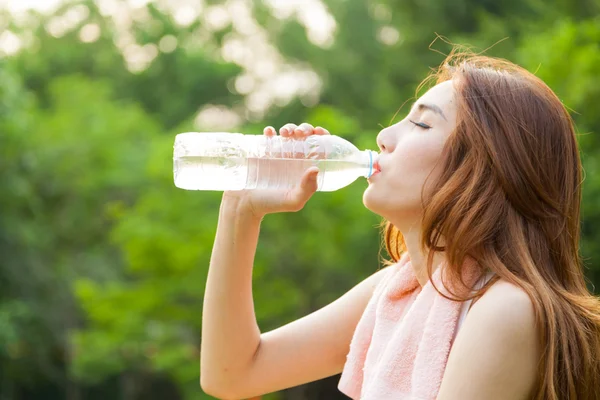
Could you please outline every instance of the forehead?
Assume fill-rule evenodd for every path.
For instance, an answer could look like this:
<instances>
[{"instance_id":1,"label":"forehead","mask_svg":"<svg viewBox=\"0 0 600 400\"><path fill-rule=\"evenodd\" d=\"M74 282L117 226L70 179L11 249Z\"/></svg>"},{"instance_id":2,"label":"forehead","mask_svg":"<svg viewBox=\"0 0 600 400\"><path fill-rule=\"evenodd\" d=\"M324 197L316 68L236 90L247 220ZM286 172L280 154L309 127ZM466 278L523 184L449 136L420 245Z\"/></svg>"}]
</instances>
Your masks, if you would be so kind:
<instances>
[{"instance_id":1,"label":"forehead","mask_svg":"<svg viewBox=\"0 0 600 400\"><path fill-rule=\"evenodd\" d=\"M436 105L443 110L445 114L454 115L456 112L456 103L455 96L456 92L453 80L449 80L436 85L428 90L416 103L424 103Z\"/></svg>"}]
</instances>

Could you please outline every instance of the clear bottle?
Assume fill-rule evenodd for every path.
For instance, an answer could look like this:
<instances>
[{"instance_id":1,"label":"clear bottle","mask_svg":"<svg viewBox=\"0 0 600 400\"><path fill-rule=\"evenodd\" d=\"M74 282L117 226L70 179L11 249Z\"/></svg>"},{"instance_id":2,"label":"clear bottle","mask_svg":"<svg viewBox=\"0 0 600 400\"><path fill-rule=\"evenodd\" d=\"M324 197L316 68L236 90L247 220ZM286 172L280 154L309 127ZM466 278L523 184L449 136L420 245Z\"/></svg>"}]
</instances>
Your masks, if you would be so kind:
<instances>
[{"instance_id":1,"label":"clear bottle","mask_svg":"<svg viewBox=\"0 0 600 400\"><path fill-rule=\"evenodd\" d=\"M319 191L334 191L348 185L361 176L368 178L372 175L377 153L370 150L361 151L345 139L332 135L312 135L302 139L295 139L280 136L246 135L235 133L214 132L210 133L187 132L176 135L173 158L175 185L179 188L190 190L213 190L217 191L251 189L286 189L298 184L304 172L311 166L316 166L320 169L317 179Z\"/></svg>"}]
</instances>

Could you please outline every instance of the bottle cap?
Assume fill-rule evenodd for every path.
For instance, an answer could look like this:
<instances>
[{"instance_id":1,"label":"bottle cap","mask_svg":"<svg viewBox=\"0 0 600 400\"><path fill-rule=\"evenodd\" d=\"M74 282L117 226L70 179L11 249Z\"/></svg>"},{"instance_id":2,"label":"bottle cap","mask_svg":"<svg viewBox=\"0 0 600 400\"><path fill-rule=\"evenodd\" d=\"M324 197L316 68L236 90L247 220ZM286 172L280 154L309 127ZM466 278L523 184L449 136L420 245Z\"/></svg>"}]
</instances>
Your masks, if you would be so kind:
<instances>
[{"instance_id":1,"label":"bottle cap","mask_svg":"<svg viewBox=\"0 0 600 400\"><path fill-rule=\"evenodd\" d=\"M374 172L378 171L378 166L377 162L379 155L380 154L376 152L371 150L366 150L369 156L369 172L367 178L371 177Z\"/></svg>"}]
</instances>

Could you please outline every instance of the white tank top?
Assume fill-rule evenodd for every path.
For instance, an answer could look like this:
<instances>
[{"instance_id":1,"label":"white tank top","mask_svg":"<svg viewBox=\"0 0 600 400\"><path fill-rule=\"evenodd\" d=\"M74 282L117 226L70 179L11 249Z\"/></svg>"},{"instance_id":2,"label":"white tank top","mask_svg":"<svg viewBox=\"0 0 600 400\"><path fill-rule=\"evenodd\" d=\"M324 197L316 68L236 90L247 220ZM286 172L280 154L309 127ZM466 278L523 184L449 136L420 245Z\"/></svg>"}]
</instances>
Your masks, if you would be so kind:
<instances>
[{"instance_id":1,"label":"white tank top","mask_svg":"<svg viewBox=\"0 0 600 400\"><path fill-rule=\"evenodd\" d=\"M461 311L455 332L453 342L456 337L463 323L472 304L473 298L468 300L464 301L462 306ZM487 284L495 274L493 272L489 271L478 280L474 287L472 294L479 290Z\"/></svg>"}]
</instances>

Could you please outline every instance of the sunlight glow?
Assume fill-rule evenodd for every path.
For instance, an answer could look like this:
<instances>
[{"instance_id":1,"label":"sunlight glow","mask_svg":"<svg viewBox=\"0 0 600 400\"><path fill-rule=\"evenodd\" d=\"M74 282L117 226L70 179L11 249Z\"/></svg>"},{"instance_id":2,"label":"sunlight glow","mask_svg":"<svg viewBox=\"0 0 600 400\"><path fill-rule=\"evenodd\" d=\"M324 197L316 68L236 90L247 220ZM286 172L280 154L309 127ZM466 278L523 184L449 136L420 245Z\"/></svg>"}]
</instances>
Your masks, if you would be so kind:
<instances>
[{"instance_id":1,"label":"sunlight glow","mask_svg":"<svg viewBox=\"0 0 600 400\"><path fill-rule=\"evenodd\" d=\"M309 66L298 63L291 63L282 57L279 51L271 42L266 28L257 23L252 14L253 0L223 0L215 5L205 5L204 0L95 0L101 14L114 20L114 43L121 51L127 67L133 74L147 69L159 53L170 53L179 47L184 51L196 52L200 49L207 54L213 54L224 61L238 64L244 71L228 85L229 90L244 96L244 105L251 118L259 118L272 105L284 106L297 97L308 107L317 103L322 85L320 78ZM333 45L337 24L321 0L264 0L274 17L281 19L296 19L305 30L307 39L317 46L325 48ZM171 16L178 25L187 27L200 18L200 24L184 40L168 33L153 43L142 45L137 42L131 30L133 23L143 24L151 18L145 6L150 3ZM81 42L90 43L98 40L102 32L98 24L89 20L89 9L84 5L78 5L69 8L64 14L53 17L44 27L53 37L60 37L75 29L79 29L78 34ZM26 13L30 10L52 13L64 0L0 0L0 5L7 5L11 13ZM24 38L6 30L0 36L0 51L5 55L14 54L27 45ZM199 112L197 120L205 123L225 114L223 109L211 107ZM398 40L399 33L384 27L379 33L380 40L387 44ZM220 46L214 39L213 33L229 27L231 31L225 35ZM385 10L381 8L374 11L383 19L387 18ZM243 115L245 110L236 110Z\"/></svg>"},{"instance_id":2,"label":"sunlight glow","mask_svg":"<svg viewBox=\"0 0 600 400\"><path fill-rule=\"evenodd\" d=\"M87 43L95 42L100 36L101 31L99 25L94 23L90 23L83 26L79 32L79 36L81 41Z\"/></svg>"},{"instance_id":3,"label":"sunlight glow","mask_svg":"<svg viewBox=\"0 0 600 400\"><path fill-rule=\"evenodd\" d=\"M282 19L287 19L295 16L301 24L305 27L308 39L315 45L325 48L329 47L333 44L335 31L337 26L334 18L327 10L324 4L319 0L264 0L271 8L276 17Z\"/></svg>"},{"instance_id":4,"label":"sunlight glow","mask_svg":"<svg viewBox=\"0 0 600 400\"><path fill-rule=\"evenodd\" d=\"M194 125L196 129L203 130L222 130L229 131L241 125L242 121L241 117L235 112L224 106L207 105L201 109L194 120Z\"/></svg>"},{"instance_id":5,"label":"sunlight glow","mask_svg":"<svg viewBox=\"0 0 600 400\"><path fill-rule=\"evenodd\" d=\"M3 55L12 55L17 53L21 47L22 43L21 39L19 37L9 30L5 30L0 36L0 53Z\"/></svg>"},{"instance_id":6,"label":"sunlight glow","mask_svg":"<svg viewBox=\"0 0 600 400\"><path fill-rule=\"evenodd\" d=\"M400 39L400 32L395 28L391 26L384 26L379 29L377 36L378 40L382 43L386 45L391 46L397 43Z\"/></svg>"},{"instance_id":7,"label":"sunlight glow","mask_svg":"<svg viewBox=\"0 0 600 400\"><path fill-rule=\"evenodd\" d=\"M166 35L161 38L161 39L158 46L159 46L159 50L164 53L170 53L174 51L177 47L178 41L176 37L172 35Z\"/></svg>"}]
</instances>

